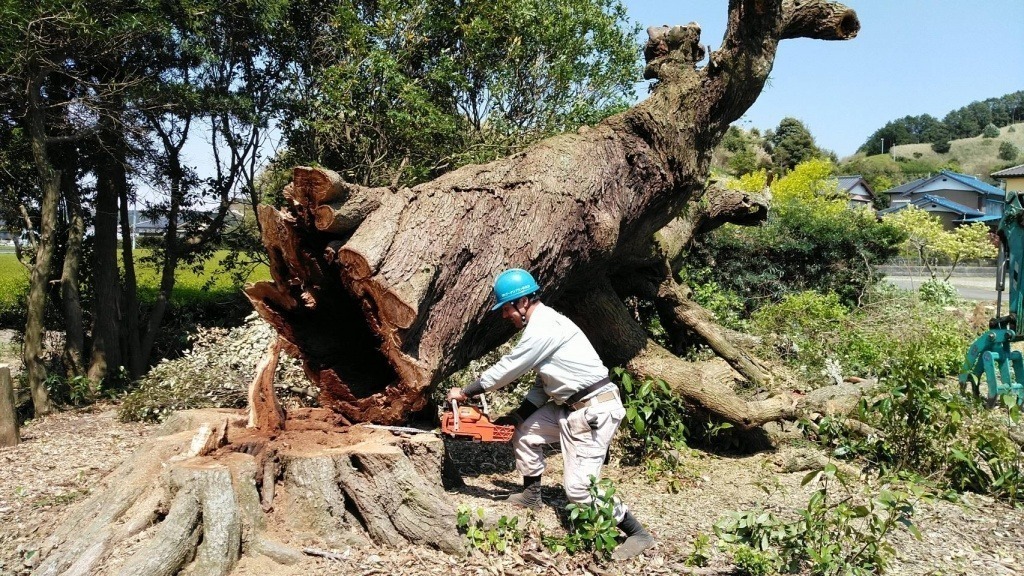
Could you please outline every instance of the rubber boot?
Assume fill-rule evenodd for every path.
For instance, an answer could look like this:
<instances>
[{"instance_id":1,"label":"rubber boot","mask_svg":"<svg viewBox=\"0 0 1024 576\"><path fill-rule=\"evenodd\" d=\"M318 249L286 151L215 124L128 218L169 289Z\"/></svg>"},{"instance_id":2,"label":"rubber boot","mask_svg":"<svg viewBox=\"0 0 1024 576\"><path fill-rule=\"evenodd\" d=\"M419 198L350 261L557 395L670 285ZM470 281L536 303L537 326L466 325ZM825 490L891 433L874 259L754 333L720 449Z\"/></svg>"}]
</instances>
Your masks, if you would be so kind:
<instances>
[{"instance_id":1,"label":"rubber boot","mask_svg":"<svg viewBox=\"0 0 1024 576\"><path fill-rule=\"evenodd\" d=\"M542 507L541 489L540 476L529 476L524 478L523 482L524 488L521 493L511 495L507 498L507 502L520 507L532 509L538 509Z\"/></svg>"},{"instance_id":2,"label":"rubber boot","mask_svg":"<svg viewBox=\"0 0 1024 576\"><path fill-rule=\"evenodd\" d=\"M638 556L645 550L654 544L654 539L631 513L627 511L622 521L619 522L618 526L627 536L626 540L615 549L612 554L612 559L617 561L626 560Z\"/></svg>"}]
</instances>

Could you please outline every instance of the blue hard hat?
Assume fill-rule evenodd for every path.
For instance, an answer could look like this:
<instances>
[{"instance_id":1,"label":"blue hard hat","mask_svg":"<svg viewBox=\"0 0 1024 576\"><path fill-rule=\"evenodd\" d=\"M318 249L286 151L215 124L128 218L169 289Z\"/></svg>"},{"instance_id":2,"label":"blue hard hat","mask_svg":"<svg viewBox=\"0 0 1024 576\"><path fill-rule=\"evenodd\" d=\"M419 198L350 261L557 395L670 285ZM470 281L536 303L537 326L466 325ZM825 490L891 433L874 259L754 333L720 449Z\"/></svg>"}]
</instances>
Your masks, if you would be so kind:
<instances>
[{"instance_id":1,"label":"blue hard hat","mask_svg":"<svg viewBox=\"0 0 1024 576\"><path fill-rule=\"evenodd\" d=\"M496 310L507 303L538 291L540 287L530 273L523 269L513 268L503 272L496 277L493 286L494 294L497 302L490 310Z\"/></svg>"}]
</instances>

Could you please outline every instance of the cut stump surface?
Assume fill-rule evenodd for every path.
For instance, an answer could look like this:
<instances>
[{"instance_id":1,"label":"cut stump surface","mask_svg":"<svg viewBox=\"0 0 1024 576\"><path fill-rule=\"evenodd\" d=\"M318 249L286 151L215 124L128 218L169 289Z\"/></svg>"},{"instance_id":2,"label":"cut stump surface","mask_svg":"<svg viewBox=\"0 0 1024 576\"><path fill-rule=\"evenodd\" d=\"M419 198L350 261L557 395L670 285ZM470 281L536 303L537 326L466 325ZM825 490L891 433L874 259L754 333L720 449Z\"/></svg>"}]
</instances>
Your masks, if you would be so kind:
<instances>
[{"instance_id":1,"label":"cut stump surface","mask_svg":"<svg viewBox=\"0 0 1024 576\"><path fill-rule=\"evenodd\" d=\"M89 498L44 542L38 574L118 574L151 575L230 573L241 555L262 555L282 564L295 563L304 544L313 541L325 546L377 542L394 546L420 544L459 554L465 552L455 526L455 511L446 502L439 479L443 478L445 453L442 439L430 433L399 437L386 430L337 426L338 415L324 409L308 409L290 414L283 431L269 435L246 427L246 411L206 409L174 413L159 433L105 478Z\"/></svg>"}]
</instances>

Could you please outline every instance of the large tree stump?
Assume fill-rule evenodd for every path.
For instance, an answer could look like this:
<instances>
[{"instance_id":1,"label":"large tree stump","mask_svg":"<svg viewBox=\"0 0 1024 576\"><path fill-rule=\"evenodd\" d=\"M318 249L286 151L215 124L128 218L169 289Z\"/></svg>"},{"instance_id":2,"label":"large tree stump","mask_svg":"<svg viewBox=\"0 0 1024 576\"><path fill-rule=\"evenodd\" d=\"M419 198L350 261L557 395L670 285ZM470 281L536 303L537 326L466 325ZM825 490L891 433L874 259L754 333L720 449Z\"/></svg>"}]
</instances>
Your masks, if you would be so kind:
<instances>
[{"instance_id":1,"label":"large tree stump","mask_svg":"<svg viewBox=\"0 0 1024 576\"><path fill-rule=\"evenodd\" d=\"M627 297L628 278L662 268L697 236L726 222L755 223L767 214L767 200L707 184L712 151L730 125L755 101L770 73L779 40L791 38L847 39L857 34L859 24L853 10L825 0L733 0L729 6L729 24L723 43L700 68L704 55L698 24L648 29L646 78L658 79L650 98L632 109L579 132L552 137L510 157L484 165L466 166L413 188L369 188L343 182L334 171L298 168L285 192L290 204L281 211L265 205L258 212L273 277L246 290L259 314L277 329L290 355L301 359L308 377L321 388L321 403L353 420L397 424L426 405L428 388L509 338L512 329L490 312L490 283L501 269L526 267L539 279L545 301L568 313L587 333L606 362L670 380L679 395L744 428L793 414L793 403L784 393L766 402L746 402L731 391L733 378L744 378L768 388L776 382L764 365L729 341L711 319L675 288L658 292L662 312L709 342L730 364L729 376L701 376L707 367L686 363L643 339L637 321L608 303L606 322L593 322L593 310L574 303ZM655 281L670 287L671 277Z\"/></svg>"},{"instance_id":2,"label":"large tree stump","mask_svg":"<svg viewBox=\"0 0 1024 576\"><path fill-rule=\"evenodd\" d=\"M37 575L80 574L170 575L180 573L210 575L230 573L240 554L262 554L283 563L293 563L301 554L301 544L313 540L330 547L344 543L365 544L371 540L395 546L411 543L429 545L457 554L465 552L455 524L455 507L449 504L438 481L443 475L443 441L433 433L398 437L387 431L356 426L339 428L336 414L318 408L291 414L284 429L270 437L246 426L245 411L208 409L176 413L165 423L160 433L110 474L41 547L42 560ZM204 430L221 430L212 443Z\"/></svg>"}]
</instances>

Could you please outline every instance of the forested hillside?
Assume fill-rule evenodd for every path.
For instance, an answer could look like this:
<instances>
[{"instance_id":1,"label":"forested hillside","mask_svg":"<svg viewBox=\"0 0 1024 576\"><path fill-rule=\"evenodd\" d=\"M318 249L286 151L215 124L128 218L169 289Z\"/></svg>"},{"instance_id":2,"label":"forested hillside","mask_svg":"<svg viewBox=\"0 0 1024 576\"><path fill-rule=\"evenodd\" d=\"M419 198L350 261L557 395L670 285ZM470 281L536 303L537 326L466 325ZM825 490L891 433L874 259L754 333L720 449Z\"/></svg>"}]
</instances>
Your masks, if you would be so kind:
<instances>
[{"instance_id":1,"label":"forested hillside","mask_svg":"<svg viewBox=\"0 0 1024 576\"><path fill-rule=\"evenodd\" d=\"M1004 127L1024 119L1024 90L1002 96L974 102L950 112L941 120L927 114L908 116L891 121L871 134L858 151L871 155L888 151L893 146L907 144L928 143L936 145L936 151L941 153L949 150L945 145L951 140L980 136L987 129Z\"/></svg>"}]
</instances>

